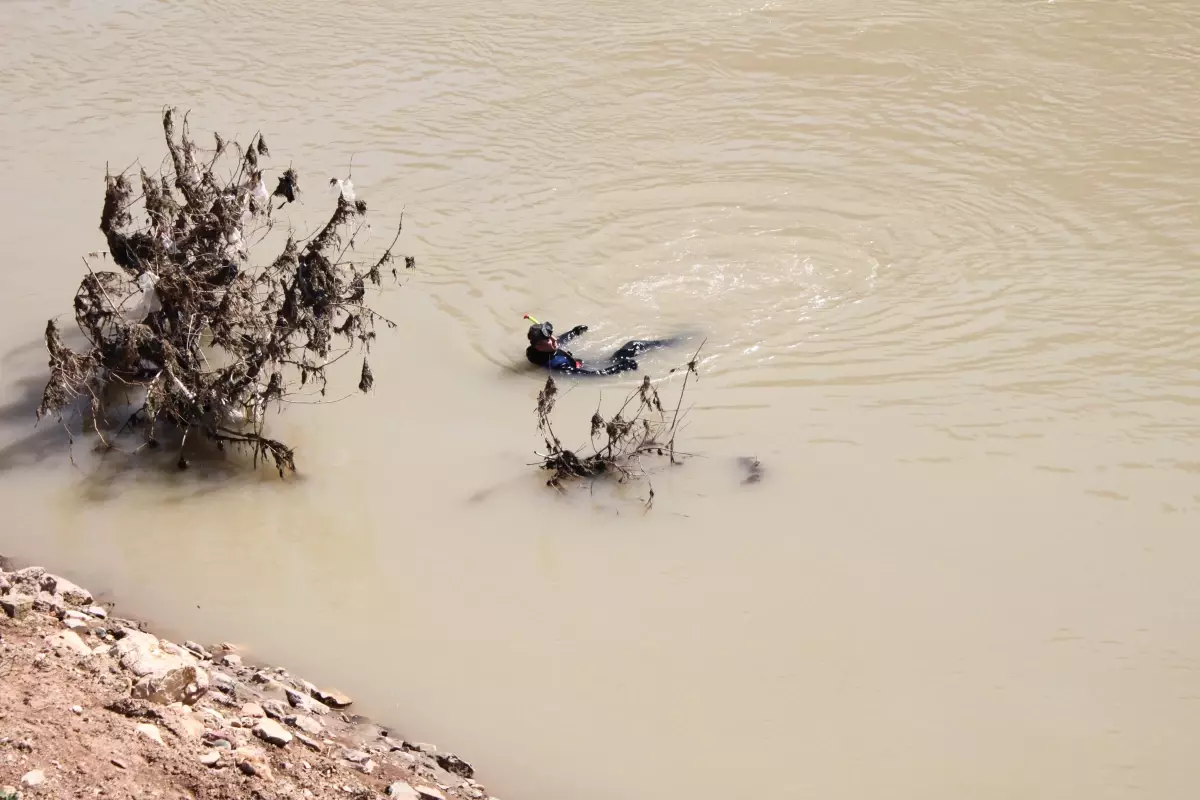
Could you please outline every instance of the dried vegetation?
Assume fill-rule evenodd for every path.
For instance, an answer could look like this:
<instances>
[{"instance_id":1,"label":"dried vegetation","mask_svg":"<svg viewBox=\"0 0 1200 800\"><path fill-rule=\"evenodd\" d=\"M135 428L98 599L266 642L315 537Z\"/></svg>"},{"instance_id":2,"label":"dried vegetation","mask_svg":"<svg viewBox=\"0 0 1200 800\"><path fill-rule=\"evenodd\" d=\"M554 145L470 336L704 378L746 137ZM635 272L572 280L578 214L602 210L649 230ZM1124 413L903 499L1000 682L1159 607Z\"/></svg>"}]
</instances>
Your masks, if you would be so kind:
<instances>
[{"instance_id":1,"label":"dried vegetation","mask_svg":"<svg viewBox=\"0 0 1200 800\"><path fill-rule=\"evenodd\" d=\"M551 375L538 396L536 412L538 429L544 440L546 452L538 454L540 467L552 473L546 484L559 490L569 481L610 476L621 482L648 476L651 460L664 460L677 465L686 454L676 448L676 438L684 417L683 402L690 377L699 378L698 365L703 342L685 366L671 370L668 375L685 371L674 408L664 407L657 388L647 374L635 390L629 393L615 413L606 418L598 406L591 419L587 444L572 450L565 448L553 428L552 417L558 394L558 386ZM652 505L654 493L651 486L647 505Z\"/></svg>"},{"instance_id":2,"label":"dried vegetation","mask_svg":"<svg viewBox=\"0 0 1200 800\"><path fill-rule=\"evenodd\" d=\"M264 137L257 133L246 148L215 133L213 148L202 148L190 137L187 121L170 108L163 113L162 124L169 156L157 174L108 174L100 224L115 271L95 270L90 259L74 300L74 318L87 347L69 348L55 319L44 330L51 374L36 415L66 422L77 412L106 448L117 448L123 434L139 433L135 451L173 438L180 443L179 466L187 466L183 453L188 437L203 437L222 451L231 446L250 451L255 465L271 462L281 475L296 468L293 448L264 434L265 413L301 391L325 398L328 367L356 351L363 354L358 389L369 392L375 379L366 358L378 324L395 325L368 306L368 290L399 274L392 254L401 230L379 258L361 262L351 257L358 237L369 231L366 202L356 198L351 181L336 181L337 206L323 227L301 241L290 231L280 253L267 264L255 264L250 253L276 226L275 212L298 197L300 180L294 169L275 170L275 188L268 194L265 162L270 154ZM124 407L119 419L109 419L115 408ZM403 266L412 270L415 261L407 256Z\"/></svg>"}]
</instances>

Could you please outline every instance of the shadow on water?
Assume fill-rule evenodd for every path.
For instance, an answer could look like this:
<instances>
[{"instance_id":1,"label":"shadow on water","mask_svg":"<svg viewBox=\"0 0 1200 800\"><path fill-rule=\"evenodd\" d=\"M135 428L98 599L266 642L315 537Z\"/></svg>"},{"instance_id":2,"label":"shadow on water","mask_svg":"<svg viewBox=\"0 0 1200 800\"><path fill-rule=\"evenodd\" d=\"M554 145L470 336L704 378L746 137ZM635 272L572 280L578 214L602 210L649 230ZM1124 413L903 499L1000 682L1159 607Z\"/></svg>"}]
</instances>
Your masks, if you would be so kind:
<instances>
[{"instance_id":1,"label":"shadow on water","mask_svg":"<svg viewBox=\"0 0 1200 800\"><path fill-rule=\"evenodd\" d=\"M14 380L5 387L8 400L0 406L0 435L5 443L0 446L0 474L41 466L59 458L69 465L72 453L71 441L74 437L78 448L79 427L66 426L53 418L38 419L36 412L41 402L49 373L37 372ZM6 351L0 362L7 373L15 362L29 368L28 359L37 351L45 352L46 345L43 338L37 337ZM78 348L87 343L75 328L68 328L63 335L69 347Z\"/></svg>"},{"instance_id":2,"label":"shadow on water","mask_svg":"<svg viewBox=\"0 0 1200 800\"><path fill-rule=\"evenodd\" d=\"M236 450L219 451L211 442L193 436L185 445L178 431L167 433L156 448L147 448L139 437L123 436L120 448L106 448L95 435L83 432L78 413L61 422L54 418L37 419L36 412L46 383L43 377L27 377L15 381L10 392L12 398L0 406L0 427L8 440L0 448L0 475L20 470L69 467L81 481L78 487L83 500L96 503L109 502L134 485L161 490L163 502L179 502L232 489L279 487L283 491L306 481L303 473L290 474L283 480L271 465L254 465L250 457ZM181 453L187 460L187 469L178 468Z\"/></svg>"},{"instance_id":3,"label":"shadow on water","mask_svg":"<svg viewBox=\"0 0 1200 800\"><path fill-rule=\"evenodd\" d=\"M6 352L4 358L5 361L16 358L25 356L36 351L44 351L46 346L44 339L40 337L31 340ZM79 346L83 341L82 337L74 329L69 329L63 335L68 346L75 347Z\"/></svg>"},{"instance_id":4,"label":"shadow on water","mask_svg":"<svg viewBox=\"0 0 1200 800\"><path fill-rule=\"evenodd\" d=\"M250 458L237 453L221 452L205 443L187 444L186 453L189 464L187 469L178 468L178 448L175 442L170 446L130 453L113 450L95 453L78 486L82 500L96 504L104 504L121 499L124 493L134 487L151 489L159 502L164 505L175 505L228 492L263 489L289 491L306 481L302 475L290 475L282 480L272 466L260 464L256 470Z\"/></svg>"},{"instance_id":5,"label":"shadow on water","mask_svg":"<svg viewBox=\"0 0 1200 800\"><path fill-rule=\"evenodd\" d=\"M45 382L41 378L29 377L18 380L15 384L15 398L0 406L0 426L17 434L13 439L0 446L0 475L14 470L41 466L44 462L57 457L67 459L72 435L65 427L53 420L37 420L36 410L41 400Z\"/></svg>"},{"instance_id":6,"label":"shadow on water","mask_svg":"<svg viewBox=\"0 0 1200 800\"><path fill-rule=\"evenodd\" d=\"M32 425L37 422L36 409L41 400L46 381L39 377L26 377L15 382L15 398L0 406L0 424L9 425L27 424Z\"/></svg>"}]
</instances>

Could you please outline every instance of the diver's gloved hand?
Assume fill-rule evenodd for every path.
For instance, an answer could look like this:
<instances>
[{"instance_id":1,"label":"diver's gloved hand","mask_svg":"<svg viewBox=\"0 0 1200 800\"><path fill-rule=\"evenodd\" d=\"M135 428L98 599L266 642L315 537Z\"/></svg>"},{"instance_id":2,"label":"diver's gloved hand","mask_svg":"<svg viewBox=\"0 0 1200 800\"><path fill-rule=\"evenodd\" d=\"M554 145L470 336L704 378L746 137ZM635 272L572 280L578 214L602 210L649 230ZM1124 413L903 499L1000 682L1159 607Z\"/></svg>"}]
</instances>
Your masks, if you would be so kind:
<instances>
[{"instance_id":1,"label":"diver's gloved hand","mask_svg":"<svg viewBox=\"0 0 1200 800\"><path fill-rule=\"evenodd\" d=\"M570 331L571 336L578 336L588 331L588 327L585 325L578 325Z\"/></svg>"}]
</instances>

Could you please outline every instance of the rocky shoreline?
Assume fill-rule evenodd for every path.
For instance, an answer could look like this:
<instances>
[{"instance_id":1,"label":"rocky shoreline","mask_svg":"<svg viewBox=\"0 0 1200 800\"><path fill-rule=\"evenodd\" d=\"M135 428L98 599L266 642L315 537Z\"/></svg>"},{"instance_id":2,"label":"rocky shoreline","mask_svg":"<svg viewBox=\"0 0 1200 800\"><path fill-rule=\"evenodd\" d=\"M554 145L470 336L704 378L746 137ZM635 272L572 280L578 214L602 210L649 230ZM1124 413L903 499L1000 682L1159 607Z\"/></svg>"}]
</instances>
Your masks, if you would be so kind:
<instances>
[{"instance_id":1,"label":"rocky shoreline","mask_svg":"<svg viewBox=\"0 0 1200 800\"><path fill-rule=\"evenodd\" d=\"M146 631L143 624L116 616L112 604L96 604L89 591L36 565L17 570L0 558L0 800L39 798L238 798L396 798L400 800L492 800L467 762L430 744L405 741L388 728L350 711L353 700L335 689L318 687L277 667L245 664L232 645L173 644Z\"/></svg>"}]
</instances>

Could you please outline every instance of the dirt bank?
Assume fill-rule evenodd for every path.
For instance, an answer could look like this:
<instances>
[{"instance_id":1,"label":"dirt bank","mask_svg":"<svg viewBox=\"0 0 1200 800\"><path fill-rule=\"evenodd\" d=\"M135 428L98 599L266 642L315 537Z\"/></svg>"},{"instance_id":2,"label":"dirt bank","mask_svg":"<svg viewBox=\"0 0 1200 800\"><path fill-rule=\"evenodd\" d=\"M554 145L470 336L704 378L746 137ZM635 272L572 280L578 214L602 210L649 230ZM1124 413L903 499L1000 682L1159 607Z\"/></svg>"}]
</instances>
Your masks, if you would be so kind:
<instances>
[{"instance_id":1,"label":"dirt bank","mask_svg":"<svg viewBox=\"0 0 1200 800\"><path fill-rule=\"evenodd\" d=\"M279 668L246 664L230 645L175 644L151 635L142 624L115 616L113 607L95 604L89 591L38 567L0 572L0 800L19 798L368 798L393 797L402 800L483 800L489 796L468 763L429 744L404 741L393 731L353 712L352 699L329 687L318 687ZM0 557L0 567L12 568Z\"/></svg>"}]
</instances>

